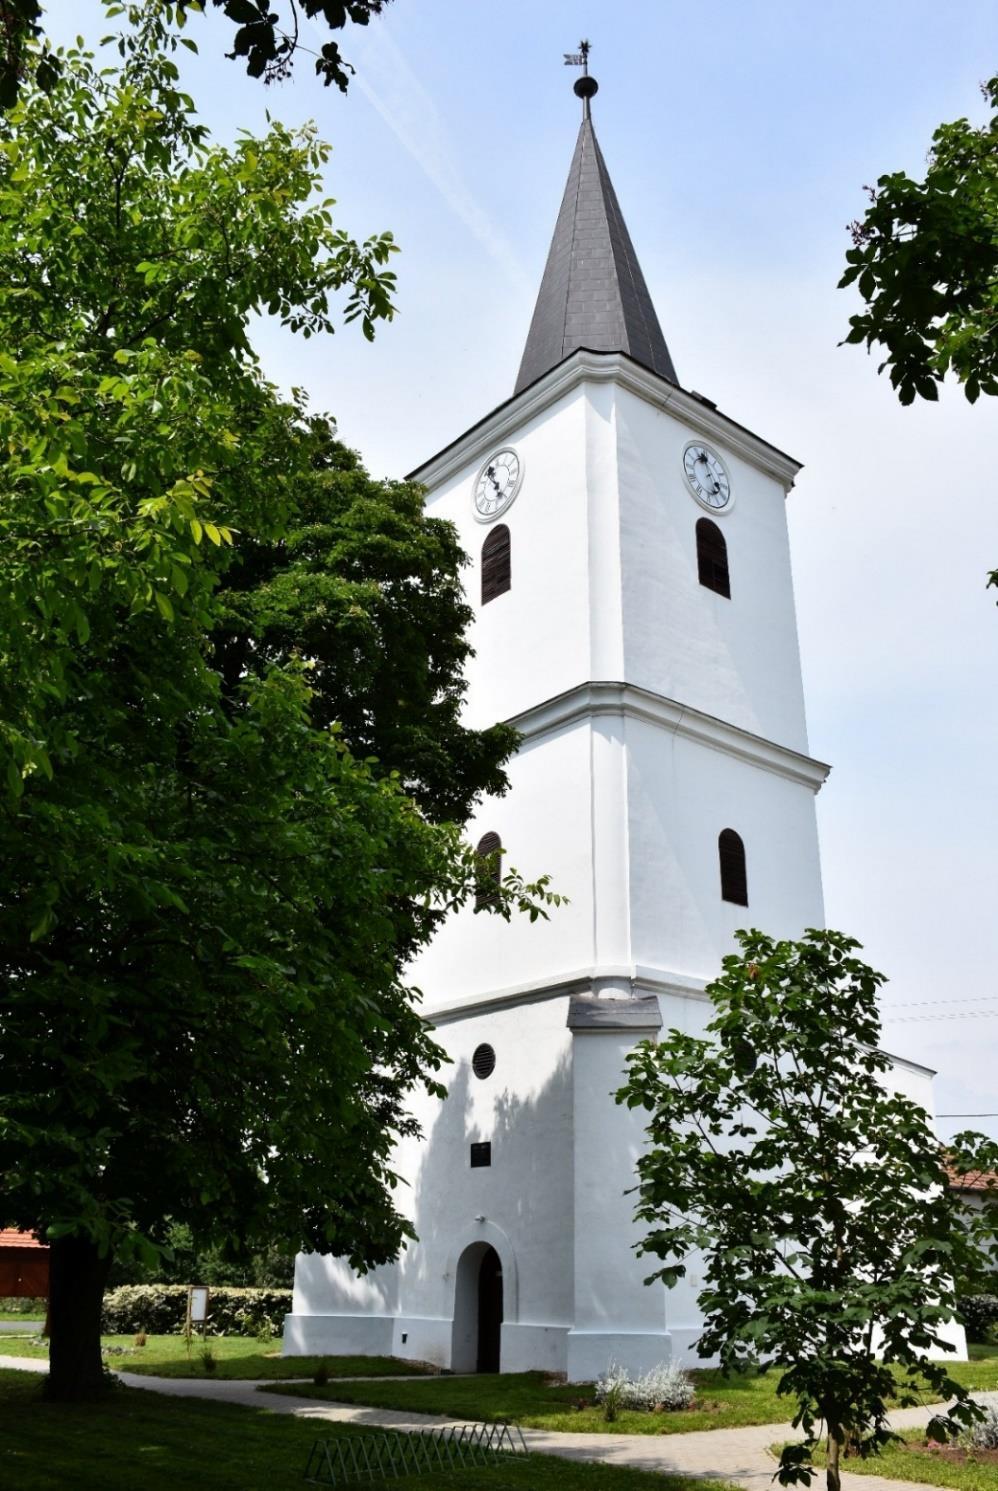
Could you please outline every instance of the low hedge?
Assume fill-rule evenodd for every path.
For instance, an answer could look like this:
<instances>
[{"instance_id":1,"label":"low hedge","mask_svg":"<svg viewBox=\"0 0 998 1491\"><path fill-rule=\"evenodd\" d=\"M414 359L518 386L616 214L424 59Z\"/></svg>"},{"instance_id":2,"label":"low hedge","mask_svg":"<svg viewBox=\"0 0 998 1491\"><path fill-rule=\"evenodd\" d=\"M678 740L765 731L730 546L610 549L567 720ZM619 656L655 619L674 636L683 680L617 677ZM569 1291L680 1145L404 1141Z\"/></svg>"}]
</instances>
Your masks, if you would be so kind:
<instances>
[{"instance_id":1,"label":"low hedge","mask_svg":"<svg viewBox=\"0 0 998 1491\"><path fill-rule=\"evenodd\" d=\"M0 1316L7 1314L36 1314L41 1317L45 1317L47 1310L47 1299L43 1297L22 1297L9 1296L0 1298Z\"/></svg>"},{"instance_id":2,"label":"low hedge","mask_svg":"<svg viewBox=\"0 0 998 1491\"><path fill-rule=\"evenodd\" d=\"M182 1285L134 1285L119 1287L105 1295L102 1314L102 1333L116 1335L144 1332L151 1334L169 1334L182 1332L186 1322L188 1288ZM291 1311L292 1292L288 1290L253 1288L219 1287L210 1290L206 1330L208 1334L223 1335L233 1334L254 1335L268 1330L278 1336L282 1333L284 1316Z\"/></svg>"},{"instance_id":3,"label":"low hedge","mask_svg":"<svg viewBox=\"0 0 998 1491\"><path fill-rule=\"evenodd\" d=\"M959 1312L970 1340L980 1342L986 1341L989 1329L998 1323L998 1295L992 1294L963 1295L959 1299Z\"/></svg>"}]
</instances>

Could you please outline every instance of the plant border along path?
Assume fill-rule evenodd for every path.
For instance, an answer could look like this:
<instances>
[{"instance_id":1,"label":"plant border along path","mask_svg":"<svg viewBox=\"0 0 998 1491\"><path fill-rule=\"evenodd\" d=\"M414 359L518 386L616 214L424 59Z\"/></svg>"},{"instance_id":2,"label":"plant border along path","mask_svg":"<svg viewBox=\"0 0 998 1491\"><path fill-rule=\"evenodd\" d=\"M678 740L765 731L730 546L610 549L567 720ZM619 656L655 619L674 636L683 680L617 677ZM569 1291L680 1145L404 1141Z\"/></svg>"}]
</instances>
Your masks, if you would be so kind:
<instances>
[{"instance_id":1,"label":"plant border along path","mask_svg":"<svg viewBox=\"0 0 998 1491\"><path fill-rule=\"evenodd\" d=\"M768 1447L793 1435L788 1424L773 1424L660 1436L613 1434L574 1434L527 1429L523 1434L530 1452L615 1467L728 1481L753 1491L771 1491L775 1462ZM325 1402L274 1391L274 1385L229 1380L157 1378L126 1373L119 1374L126 1385L172 1396L194 1397L260 1409L259 1387L267 1388L268 1405L275 1412L336 1424L415 1430L454 1421L435 1416ZM847 1471L842 1476L843 1491L905 1491L913 1484L872 1474L854 1475ZM897 1411L892 1421L897 1428L918 1428L926 1423L934 1411L929 1407ZM0 1356L0 1366L45 1371L44 1362ZM998 1393L981 1397L998 1405Z\"/></svg>"}]
</instances>

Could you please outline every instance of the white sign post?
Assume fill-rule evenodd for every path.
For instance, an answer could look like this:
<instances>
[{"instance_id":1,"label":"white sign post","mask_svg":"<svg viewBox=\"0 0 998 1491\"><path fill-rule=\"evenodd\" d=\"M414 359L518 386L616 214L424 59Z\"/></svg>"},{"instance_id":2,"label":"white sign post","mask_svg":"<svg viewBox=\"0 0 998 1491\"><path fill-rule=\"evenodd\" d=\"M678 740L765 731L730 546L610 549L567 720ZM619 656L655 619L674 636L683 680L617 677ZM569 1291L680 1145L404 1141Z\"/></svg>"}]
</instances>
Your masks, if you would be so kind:
<instances>
[{"instance_id":1,"label":"white sign post","mask_svg":"<svg viewBox=\"0 0 998 1491\"><path fill-rule=\"evenodd\" d=\"M190 1286L188 1292L188 1333L193 1325L201 1324L203 1334L208 1313L209 1291L207 1286Z\"/></svg>"}]
</instances>

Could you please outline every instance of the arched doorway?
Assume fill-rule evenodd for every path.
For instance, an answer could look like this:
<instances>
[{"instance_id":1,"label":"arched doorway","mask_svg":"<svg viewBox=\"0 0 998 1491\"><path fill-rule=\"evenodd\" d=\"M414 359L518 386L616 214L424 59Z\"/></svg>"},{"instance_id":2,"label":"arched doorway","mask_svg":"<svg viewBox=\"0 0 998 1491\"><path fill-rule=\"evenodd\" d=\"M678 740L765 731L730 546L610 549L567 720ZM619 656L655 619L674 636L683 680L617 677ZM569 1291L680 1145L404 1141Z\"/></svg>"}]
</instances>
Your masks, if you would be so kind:
<instances>
[{"instance_id":1,"label":"arched doorway","mask_svg":"<svg viewBox=\"0 0 998 1491\"><path fill-rule=\"evenodd\" d=\"M480 1373L496 1373L500 1371L501 1331L503 1315L503 1284L501 1259L490 1245L483 1254L479 1268L478 1285L478 1333L476 1370Z\"/></svg>"},{"instance_id":2,"label":"arched doorway","mask_svg":"<svg viewBox=\"0 0 998 1491\"><path fill-rule=\"evenodd\" d=\"M501 1363L501 1329L503 1318L503 1272L500 1257L494 1248L483 1242L475 1242L465 1248L457 1260L451 1366L454 1372L499 1372Z\"/></svg>"}]
</instances>

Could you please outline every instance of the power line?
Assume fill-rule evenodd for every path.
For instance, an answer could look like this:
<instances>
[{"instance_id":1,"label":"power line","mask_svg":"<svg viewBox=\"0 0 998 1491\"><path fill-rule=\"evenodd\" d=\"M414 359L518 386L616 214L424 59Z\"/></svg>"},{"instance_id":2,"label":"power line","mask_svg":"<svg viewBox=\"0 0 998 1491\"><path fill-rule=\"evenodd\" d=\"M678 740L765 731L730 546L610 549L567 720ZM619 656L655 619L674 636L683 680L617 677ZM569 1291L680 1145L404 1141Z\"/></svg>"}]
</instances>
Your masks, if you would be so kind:
<instances>
[{"instance_id":1,"label":"power line","mask_svg":"<svg viewBox=\"0 0 998 1491\"><path fill-rule=\"evenodd\" d=\"M935 1115L939 1118L998 1118L998 1113L988 1113L942 1113Z\"/></svg>"},{"instance_id":2,"label":"power line","mask_svg":"<svg viewBox=\"0 0 998 1491\"><path fill-rule=\"evenodd\" d=\"M911 1016L893 1016L885 1015L885 1019L890 1019L892 1023L908 1023L932 1021L945 1021L988 1018L998 1018L998 1009L985 1011L969 1011Z\"/></svg>"},{"instance_id":3,"label":"power line","mask_svg":"<svg viewBox=\"0 0 998 1491\"><path fill-rule=\"evenodd\" d=\"M899 1009L923 1007L933 1005L943 1005L973 1003L990 1003L998 999L998 995L990 996L968 997L958 997L951 999L930 1000L922 1001L898 1001L892 1006ZM883 1004L883 1009L888 1010L892 1007L889 1000Z\"/></svg>"}]
</instances>

